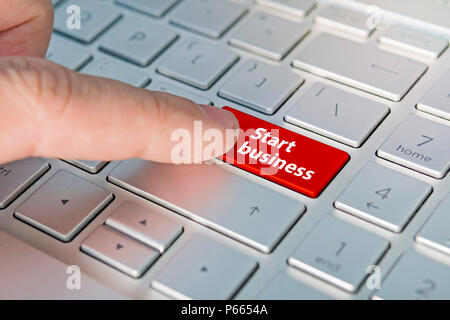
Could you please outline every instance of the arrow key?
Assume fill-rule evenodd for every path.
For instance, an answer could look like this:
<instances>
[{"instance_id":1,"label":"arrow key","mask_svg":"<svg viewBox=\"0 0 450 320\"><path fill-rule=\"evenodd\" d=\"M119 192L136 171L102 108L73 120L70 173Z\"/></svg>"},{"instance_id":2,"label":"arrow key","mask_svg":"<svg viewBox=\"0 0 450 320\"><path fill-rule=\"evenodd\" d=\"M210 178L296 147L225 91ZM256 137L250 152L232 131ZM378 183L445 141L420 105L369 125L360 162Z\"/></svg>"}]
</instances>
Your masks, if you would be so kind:
<instances>
[{"instance_id":1,"label":"arrow key","mask_svg":"<svg viewBox=\"0 0 450 320\"><path fill-rule=\"evenodd\" d=\"M91 233L84 241L81 246L81 250L86 253L130 276L138 279L156 260L160 256L158 252L106 226L100 226Z\"/></svg>"},{"instance_id":2,"label":"arrow key","mask_svg":"<svg viewBox=\"0 0 450 320\"><path fill-rule=\"evenodd\" d=\"M176 240L183 230L183 227L174 222L163 216L163 209L157 208L148 208L134 204L130 202L126 202L119 207L106 221L107 225L145 244L154 248L162 253Z\"/></svg>"},{"instance_id":3,"label":"arrow key","mask_svg":"<svg viewBox=\"0 0 450 320\"><path fill-rule=\"evenodd\" d=\"M401 232L431 192L431 186L423 182L372 162L369 162L357 175L335 202L335 207L394 232Z\"/></svg>"}]
</instances>

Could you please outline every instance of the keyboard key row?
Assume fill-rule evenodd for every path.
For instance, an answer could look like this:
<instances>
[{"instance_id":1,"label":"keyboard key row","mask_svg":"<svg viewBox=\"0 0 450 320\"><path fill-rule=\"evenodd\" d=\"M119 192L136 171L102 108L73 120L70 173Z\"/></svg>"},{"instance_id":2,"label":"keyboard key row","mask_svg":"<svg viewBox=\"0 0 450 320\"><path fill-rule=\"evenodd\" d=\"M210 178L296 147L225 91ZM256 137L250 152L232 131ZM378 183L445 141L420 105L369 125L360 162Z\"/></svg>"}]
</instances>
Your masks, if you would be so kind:
<instances>
[{"instance_id":1,"label":"keyboard key row","mask_svg":"<svg viewBox=\"0 0 450 320\"><path fill-rule=\"evenodd\" d=\"M329 34L323 33L315 38L303 48L296 57L293 63L293 66L325 77L394 101L399 101L403 97L422 75L428 69L426 65L373 47ZM328 56L331 51L333 54L333 60Z\"/></svg>"},{"instance_id":2,"label":"keyboard key row","mask_svg":"<svg viewBox=\"0 0 450 320\"><path fill-rule=\"evenodd\" d=\"M450 168L450 146L448 138L450 135L450 126L445 125L410 114L394 131L377 151L378 156L417 171L439 179L444 177Z\"/></svg>"},{"instance_id":3,"label":"keyboard key row","mask_svg":"<svg viewBox=\"0 0 450 320\"><path fill-rule=\"evenodd\" d=\"M312 131L348 145L356 148L361 146L368 137L386 116L390 110L386 106L347 92L324 84L320 82L316 82L292 107L285 117L285 121Z\"/></svg>"},{"instance_id":4,"label":"keyboard key row","mask_svg":"<svg viewBox=\"0 0 450 320\"><path fill-rule=\"evenodd\" d=\"M369 162L355 177L335 202L335 207L339 209L371 222L394 232L399 232L403 230L406 225L417 211L432 191L431 186L421 181L375 163Z\"/></svg>"},{"instance_id":5,"label":"keyboard key row","mask_svg":"<svg viewBox=\"0 0 450 320\"><path fill-rule=\"evenodd\" d=\"M193 220L266 253L270 252L298 219L305 210L304 205L297 201L276 192L261 185L250 181L215 165L173 165L150 162L142 160L134 159L121 162L111 173L108 178L110 182L166 207ZM204 195L199 199L198 194Z\"/></svg>"}]
</instances>

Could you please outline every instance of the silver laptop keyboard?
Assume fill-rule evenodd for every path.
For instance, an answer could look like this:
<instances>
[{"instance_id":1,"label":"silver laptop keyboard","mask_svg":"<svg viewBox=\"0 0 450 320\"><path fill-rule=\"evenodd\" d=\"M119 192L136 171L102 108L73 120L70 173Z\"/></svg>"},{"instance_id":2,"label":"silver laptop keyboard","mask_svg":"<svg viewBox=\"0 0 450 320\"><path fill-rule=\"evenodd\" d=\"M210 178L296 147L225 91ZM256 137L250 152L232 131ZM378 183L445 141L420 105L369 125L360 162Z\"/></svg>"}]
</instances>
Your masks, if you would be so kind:
<instances>
[{"instance_id":1,"label":"silver laptop keyboard","mask_svg":"<svg viewBox=\"0 0 450 320\"><path fill-rule=\"evenodd\" d=\"M351 1L269 0L55 0L55 30L46 58L83 73L116 79L134 86L177 94L201 104L226 105L349 153L351 159L318 198L312 199L219 161L216 165L174 166L135 159L115 162L45 159L28 159L0 165L0 257L9 263L0 263L0 297L93 298L298 299L450 299L450 71L449 28L432 26L385 11L379 26L371 22L376 17L363 5ZM79 268L83 274L84 291L68 290L64 284L68 266ZM82 9L80 31L66 28L66 8L73 3ZM18 259L31 266L17 268L17 275L10 272ZM32 264L43 270L40 277L30 275ZM15 248L34 261L28 261L10 248ZM24 290L27 286L40 288L39 292ZM24 283L23 291L16 288L17 280Z\"/></svg>"}]
</instances>

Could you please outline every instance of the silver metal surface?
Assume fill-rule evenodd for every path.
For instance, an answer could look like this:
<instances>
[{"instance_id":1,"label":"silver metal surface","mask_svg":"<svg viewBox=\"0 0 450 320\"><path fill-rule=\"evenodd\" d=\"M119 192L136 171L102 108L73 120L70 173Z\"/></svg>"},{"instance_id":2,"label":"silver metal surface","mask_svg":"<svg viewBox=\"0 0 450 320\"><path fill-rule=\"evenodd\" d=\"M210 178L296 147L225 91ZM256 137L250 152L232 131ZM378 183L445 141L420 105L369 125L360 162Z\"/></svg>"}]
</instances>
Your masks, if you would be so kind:
<instances>
[{"instance_id":1,"label":"silver metal surface","mask_svg":"<svg viewBox=\"0 0 450 320\"><path fill-rule=\"evenodd\" d=\"M238 290L247 280L255 270L257 266L256 262L250 258L232 249L218 243L211 239L198 235L194 235L172 259L161 272L155 278L151 283L154 288L173 298L184 299L229 299L233 297Z\"/></svg>"},{"instance_id":2,"label":"silver metal surface","mask_svg":"<svg viewBox=\"0 0 450 320\"><path fill-rule=\"evenodd\" d=\"M161 91L173 94L179 96L180 96L195 102L198 104L211 105L212 103L211 101L203 96L197 94L192 92L192 90L187 90L179 86L171 84L170 82L164 81L159 81L159 82L155 84L148 87L147 88L154 91Z\"/></svg>"},{"instance_id":3,"label":"silver metal surface","mask_svg":"<svg viewBox=\"0 0 450 320\"><path fill-rule=\"evenodd\" d=\"M414 300L433 300L448 299L450 295L450 270L449 266L439 263L417 253L409 251L405 253L400 259L382 284L381 290L373 297L376 299L391 299Z\"/></svg>"},{"instance_id":4,"label":"silver metal surface","mask_svg":"<svg viewBox=\"0 0 450 320\"><path fill-rule=\"evenodd\" d=\"M130 8L153 16L160 17L164 14L180 0L150 0L152 1L144 0L116 0L116 3Z\"/></svg>"},{"instance_id":5,"label":"silver metal surface","mask_svg":"<svg viewBox=\"0 0 450 320\"><path fill-rule=\"evenodd\" d=\"M229 42L232 45L265 57L275 60L281 60L293 47L298 42L305 36L309 29L308 25L285 19L274 15L261 11L255 13L247 18L244 23L237 27L231 34Z\"/></svg>"},{"instance_id":6,"label":"silver metal surface","mask_svg":"<svg viewBox=\"0 0 450 320\"><path fill-rule=\"evenodd\" d=\"M16 209L14 216L19 219L53 236L62 241L69 241L96 215L113 199L111 193L68 172L61 170L55 174Z\"/></svg>"},{"instance_id":7,"label":"silver metal surface","mask_svg":"<svg viewBox=\"0 0 450 320\"><path fill-rule=\"evenodd\" d=\"M161 62L157 69L159 73L196 87L202 89L209 89L217 79L233 65L238 59L238 55L226 48L199 41L192 39L186 39L181 45Z\"/></svg>"},{"instance_id":8,"label":"silver metal surface","mask_svg":"<svg viewBox=\"0 0 450 320\"><path fill-rule=\"evenodd\" d=\"M285 120L291 123L323 135L353 147L360 147L363 143L385 117L388 113L390 109L383 105L322 83L323 82L317 82L298 100L287 114Z\"/></svg>"},{"instance_id":9,"label":"silver metal surface","mask_svg":"<svg viewBox=\"0 0 450 320\"><path fill-rule=\"evenodd\" d=\"M73 43L72 41L68 41L61 37L56 35L52 37L46 56L46 59L50 60L67 68L78 71L92 59L92 56L89 51L78 44Z\"/></svg>"},{"instance_id":10,"label":"silver metal surface","mask_svg":"<svg viewBox=\"0 0 450 320\"><path fill-rule=\"evenodd\" d=\"M126 236L105 226L100 226L87 237L81 246L81 250L123 272L134 278L139 278L151 264L155 262L159 255L157 251Z\"/></svg>"},{"instance_id":11,"label":"silver metal surface","mask_svg":"<svg viewBox=\"0 0 450 320\"><path fill-rule=\"evenodd\" d=\"M448 233L449 228L450 224L450 193L439 205L415 238L417 242L441 251L445 253L450 254L450 241Z\"/></svg>"},{"instance_id":12,"label":"silver metal surface","mask_svg":"<svg viewBox=\"0 0 450 320\"><path fill-rule=\"evenodd\" d=\"M148 19L124 18L109 30L101 40L100 49L113 55L117 56L140 66L146 66L171 44L177 38L177 34L172 30L160 24L148 21Z\"/></svg>"},{"instance_id":13,"label":"silver metal surface","mask_svg":"<svg viewBox=\"0 0 450 320\"><path fill-rule=\"evenodd\" d=\"M403 50L413 51L431 58L434 59L438 58L443 51L448 47L448 39L441 37L439 37L409 28L402 25L395 25L386 30L379 39L379 43L384 46L397 48Z\"/></svg>"},{"instance_id":14,"label":"silver metal surface","mask_svg":"<svg viewBox=\"0 0 450 320\"><path fill-rule=\"evenodd\" d=\"M119 19L121 15L118 10L100 2L87 0L73 0L69 1L65 1L63 5L59 5L55 11L54 26L54 30L55 30L74 39L84 43L90 43L102 33L110 26ZM74 5L81 9L80 27L68 28L69 18L70 18L67 12L69 7ZM71 10L68 11L73 13Z\"/></svg>"},{"instance_id":15,"label":"silver metal surface","mask_svg":"<svg viewBox=\"0 0 450 320\"><path fill-rule=\"evenodd\" d=\"M305 210L303 204L281 194L275 193L261 185L256 184L246 179L233 174L215 165L177 165L163 164L136 159L123 161L108 177L111 182L171 209L213 229L266 253L270 252ZM191 179L178 179L179 176L193 177ZM205 195L200 198L193 196L199 194ZM157 182L165 181L164 185ZM227 197L222 196L227 193Z\"/></svg>"},{"instance_id":16,"label":"silver metal surface","mask_svg":"<svg viewBox=\"0 0 450 320\"><path fill-rule=\"evenodd\" d=\"M450 133L450 126L442 124L413 115L409 115L389 137L377 152L378 156L405 166L436 178L440 178L444 177L450 168L450 145L449 141Z\"/></svg>"},{"instance_id":17,"label":"silver metal surface","mask_svg":"<svg viewBox=\"0 0 450 320\"><path fill-rule=\"evenodd\" d=\"M59 300L76 299L127 299L127 297L115 291L82 272L77 266L71 266L29 245L0 230L0 279L1 286L0 295L0 299L16 299L20 300L25 299L55 299Z\"/></svg>"},{"instance_id":18,"label":"silver metal surface","mask_svg":"<svg viewBox=\"0 0 450 320\"><path fill-rule=\"evenodd\" d=\"M175 9L170 19L171 22L185 28L205 35L214 38L218 38L247 11L246 7L243 5L232 1L224 0L191 0L186 1Z\"/></svg>"},{"instance_id":19,"label":"silver metal surface","mask_svg":"<svg viewBox=\"0 0 450 320\"><path fill-rule=\"evenodd\" d=\"M4 164L0 164L0 209L5 209L8 205L31 185L50 168L47 162L36 158L34 159L26 159Z\"/></svg>"},{"instance_id":20,"label":"silver metal surface","mask_svg":"<svg viewBox=\"0 0 450 320\"><path fill-rule=\"evenodd\" d=\"M166 218L162 214L137 205L130 202L128 202L121 205L106 221L107 225L157 250L162 253L167 250L170 245L179 237L183 229L181 226Z\"/></svg>"},{"instance_id":21,"label":"silver metal surface","mask_svg":"<svg viewBox=\"0 0 450 320\"><path fill-rule=\"evenodd\" d=\"M330 297L305 285L304 285L293 279L284 274L280 273L273 277L267 285L257 297L257 299L266 300L329 300Z\"/></svg>"},{"instance_id":22,"label":"silver metal surface","mask_svg":"<svg viewBox=\"0 0 450 320\"><path fill-rule=\"evenodd\" d=\"M427 112L450 121L450 90L449 86L450 80L450 69L448 69L431 87L426 93L419 101L417 105L417 108L422 111Z\"/></svg>"},{"instance_id":23,"label":"silver metal surface","mask_svg":"<svg viewBox=\"0 0 450 320\"><path fill-rule=\"evenodd\" d=\"M340 31L346 33L350 33L364 38L368 37L373 30L375 26L374 24L370 29L368 26L368 22L369 14L347 9L342 7L336 6L327 6L320 11L316 17L315 22L334 31Z\"/></svg>"},{"instance_id":24,"label":"silver metal surface","mask_svg":"<svg viewBox=\"0 0 450 320\"><path fill-rule=\"evenodd\" d=\"M301 243L299 247L288 260L289 265L309 273L344 289L352 292L357 290L367 276L369 267L376 264L387 249L389 245L388 241L340 220L330 215L326 215L320 221Z\"/></svg>"},{"instance_id":25,"label":"silver metal surface","mask_svg":"<svg viewBox=\"0 0 450 320\"><path fill-rule=\"evenodd\" d=\"M271 8L287 12L287 13L302 17L306 16L315 6L316 4L315 0L257 0L257 3Z\"/></svg>"},{"instance_id":26,"label":"silver metal surface","mask_svg":"<svg viewBox=\"0 0 450 320\"><path fill-rule=\"evenodd\" d=\"M123 64L114 60L106 58L102 58L94 61L81 70L81 72L90 75L114 79L137 87L142 87L146 85L150 80L146 74L142 72L133 70L128 68Z\"/></svg>"},{"instance_id":27,"label":"silver metal surface","mask_svg":"<svg viewBox=\"0 0 450 320\"><path fill-rule=\"evenodd\" d=\"M149 286L154 278L178 252L193 234L199 234L222 244L258 262L260 267L235 295L235 299L253 299L263 290L269 280L280 272L301 285L320 291L333 298L342 299L368 299L374 292L363 284L356 293L349 293L311 275L288 266L286 261L304 237L324 214L331 212L340 219L362 230L376 234L391 243L391 247L378 264L383 276L389 273L398 257L408 250L433 258L437 264L450 264L450 256L416 243L412 240L438 205L450 191L450 174L438 180L376 156L376 151L410 112L437 123L446 124L448 120L417 110L415 106L427 91L450 66L450 50L445 50L437 60L429 60L412 52L404 52L400 54L425 63L429 67L427 71L399 102L394 102L292 67L296 55L305 48L322 32L332 30L313 24L316 16L325 5L338 5L361 12L370 12L369 7L365 3L348 0L317 0L317 5L304 18L284 10L275 10L265 5L254 4L248 0L230 0L248 7L248 14L244 15L219 39L208 38L169 22L173 9L186 0L163 0L166 5L174 5L157 19L145 12L118 5L112 0L103 0L99 3L119 11L124 18L144 18L167 27L179 35L179 39L146 67L140 67L109 55L99 50L102 35L82 47L88 50L93 57L91 62L107 57L131 70L144 73L156 83L163 81L204 97L217 106L229 105L237 109L318 141L343 150L350 154L351 159L321 194L317 199L311 199L237 169L229 168L230 172L265 187L275 193L281 193L304 204L307 208L301 219L296 222L270 254L263 253L174 212L163 209L164 215L184 227L184 232L162 256L137 280L102 263L80 251L81 242L108 218L123 202L128 201L156 210L161 209L155 204L107 181L107 177L118 163L110 162L98 173L93 175L57 159L46 159L51 169L20 195L6 209L0 210L0 229L9 234L43 251L68 265L79 265L84 275L97 279L113 290L133 298L146 299L166 299L167 297ZM61 169L71 172L94 184L114 193L114 201L93 220L69 243L64 243L14 218L13 211L52 175ZM370 160L403 174L420 180L432 186L434 190L401 233L395 233L334 208L333 203L343 191L360 169ZM387 106L391 111L360 148L356 149L316 133L286 122L284 118L293 105L317 81ZM248 60L255 60L290 70L305 79L304 83L273 115L267 115L238 104L234 105L227 100L217 95L220 87ZM230 50L239 56L239 60L207 90L200 90L175 81L155 71L160 64L175 47L185 39L196 40ZM253 14L261 11L284 18L310 25L310 32L279 61L274 61L258 54L229 45L231 34ZM449 8L443 1L415 0L363 0L381 7L381 24L364 42L370 49L378 47L377 41L386 28L399 23L419 31L450 39ZM130 0L134 4L152 5L162 1ZM361 59L357 54L351 52L347 59L349 64ZM317 48L333 56L332 47L325 43L325 47ZM69 2L61 1L56 8L63 8ZM179 173L178 180L189 177L183 173ZM339 32L341 36L350 37L351 33ZM66 40L73 41L70 37L58 34ZM199 201L204 195L196 194ZM17 269L23 266L15 263Z\"/></svg>"},{"instance_id":28,"label":"silver metal surface","mask_svg":"<svg viewBox=\"0 0 450 320\"><path fill-rule=\"evenodd\" d=\"M255 60L250 60L225 83L219 90L218 94L224 98L267 114L273 114L300 85L303 81L301 77L288 70L281 69Z\"/></svg>"},{"instance_id":29,"label":"silver metal surface","mask_svg":"<svg viewBox=\"0 0 450 320\"><path fill-rule=\"evenodd\" d=\"M306 47L297 55L293 63L295 67L317 74L348 85L395 101L399 101L422 75L428 67L424 64L360 43L329 34L323 33L318 36Z\"/></svg>"},{"instance_id":30,"label":"silver metal surface","mask_svg":"<svg viewBox=\"0 0 450 320\"><path fill-rule=\"evenodd\" d=\"M94 174L99 172L108 162L102 161L97 161L77 160L64 160L76 166L77 167L86 171Z\"/></svg>"},{"instance_id":31,"label":"silver metal surface","mask_svg":"<svg viewBox=\"0 0 450 320\"><path fill-rule=\"evenodd\" d=\"M406 225L432 191L431 186L421 181L399 173L390 169L372 162L369 162L356 176L339 197L335 203L336 208L345 211L395 232L400 232Z\"/></svg>"}]
</instances>

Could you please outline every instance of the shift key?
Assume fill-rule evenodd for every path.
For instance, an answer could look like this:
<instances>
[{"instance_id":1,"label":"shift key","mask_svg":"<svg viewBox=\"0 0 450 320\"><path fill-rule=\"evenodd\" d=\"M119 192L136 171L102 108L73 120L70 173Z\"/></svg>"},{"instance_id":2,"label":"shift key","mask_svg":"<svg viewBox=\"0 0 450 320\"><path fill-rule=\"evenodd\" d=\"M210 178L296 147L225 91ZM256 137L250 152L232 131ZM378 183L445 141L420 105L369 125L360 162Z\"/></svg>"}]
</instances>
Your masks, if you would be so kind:
<instances>
[{"instance_id":1,"label":"shift key","mask_svg":"<svg viewBox=\"0 0 450 320\"><path fill-rule=\"evenodd\" d=\"M223 156L223 161L250 172L270 181L277 183L283 186L312 198L316 198L349 160L349 155L343 151L314 140L244 113L228 107L223 107L235 115L239 122L239 134L237 143L230 151Z\"/></svg>"}]
</instances>

